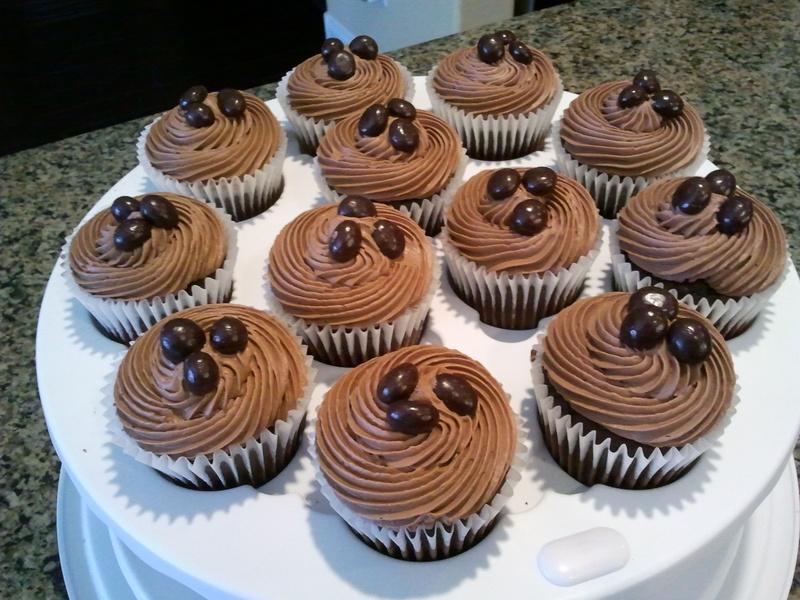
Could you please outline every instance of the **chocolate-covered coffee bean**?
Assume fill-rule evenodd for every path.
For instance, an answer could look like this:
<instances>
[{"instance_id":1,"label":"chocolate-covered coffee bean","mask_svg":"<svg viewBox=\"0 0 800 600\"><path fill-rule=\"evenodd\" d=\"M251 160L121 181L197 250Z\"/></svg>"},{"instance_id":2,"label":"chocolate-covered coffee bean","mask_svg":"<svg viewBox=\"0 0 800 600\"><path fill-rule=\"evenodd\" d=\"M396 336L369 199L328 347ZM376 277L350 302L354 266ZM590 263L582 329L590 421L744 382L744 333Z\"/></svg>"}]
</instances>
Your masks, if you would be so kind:
<instances>
[{"instance_id":1,"label":"chocolate-covered coffee bean","mask_svg":"<svg viewBox=\"0 0 800 600\"><path fill-rule=\"evenodd\" d=\"M179 100L179 108L186 109L190 104L203 102L208 94L206 87L201 85L196 85L187 89L181 96Z\"/></svg>"},{"instance_id":2,"label":"chocolate-covered coffee bean","mask_svg":"<svg viewBox=\"0 0 800 600\"><path fill-rule=\"evenodd\" d=\"M368 137L375 137L384 132L388 124L389 114L387 107L381 104L373 104L366 109L361 116L357 125L360 135Z\"/></svg>"},{"instance_id":3,"label":"chocolate-covered coffee bean","mask_svg":"<svg viewBox=\"0 0 800 600\"><path fill-rule=\"evenodd\" d=\"M503 168L496 171L488 178L486 192L493 200L501 200L514 194L520 184L521 178L517 170L510 168Z\"/></svg>"},{"instance_id":4,"label":"chocolate-covered coffee bean","mask_svg":"<svg viewBox=\"0 0 800 600\"><path fill-rule=\"evenodd\" d=\"M372 217L377 215L377 211L373 202L368 199L360 197L348 197L340 202L336 213L341 216L356 218Z\"/></svg>"},{"instance_id":5,"label":"chocolate-covered coffee bean","mask_svg":"<svg viewBox=\"0 0 800 600\"><path fill-rule=\"evenodd\" d=\"M627 346L636 350L646 350L652 348L662 340L666 334L668 323L667 319L662 311L656 308L640 307L628 311L622 321L619 336L620 341Z\"/></svg>"},{"instance_id":6,"label":"chocolate-covered coffee bean","mask_svg":"<svg viewBox=\"0 0 800 600\"><path fill-rule=\"evenodd\" d=\"M389 100L387 107L389 112L393 116L413 120L416 116L417 112L416 109L411 102L401 98L393 98Z\"/></svg>"},{"instance_id":7,"label":"chocolate-covered coffee bean","mask_svg":"<svg viewBox=\"0 0 800 600\"><path fill-rule=\"evenodd\" d=\"M112 215L117 222L120 223L126 220L133 212L137 212L139 209L139 201L129 196L120 196L113 201L110 210Z\"/></svg>"},{"instance_id":8,"label":"chocolate-covered coffee bean","mask_svg":"<svg viewBox=\"0 0 800 600\"><path fill-rule=\"evenodd\" d=\"M630 108L639 105L647 99L647 94L643 89L635 85L628 85L622 89L617 98L617 103L620 108Z\"/></svg>"},{"instance_id":9,"label":"chocolate-covered coffee bean","mask_svg":"<svg viewBox=\"0 0 800 600\"><path fill-rule=\"evenodd\" d=\"M672 320L676 318L678 313L678 302L674 296L664 289L656 286L648 286L639 289L631 295L627 305L629 310L634 310L638 308L647 308L660 310L668 320Z\"/></svg>"},{"instance_id":10,"label":"chocolate-covered coffee bean","mask_svg":"<svg viewBox=\"0 0 800 600\"><path fill-rule=\"evenodd\" d=\"M389 128L389 140L391 145L398 151L409 153L414 151L419 146L419 133L413 122L407 119L398 118L392 122Z\"/></svg>"},{"instance_id":11,"label":"chocolate-covered coffee bean","mask_svg":"<svg viewBox=\"0 0 800 600\"><path fill-rule=\"evenodd\" d=\"M479 58L482 62L490 64L499 61L503 57L505 50L504 44L502 38L497 34L486 34L479 39L477 45L477 53Z\"/></svg>"},{"instance_id":12,"label":"chocolate-covered coffee bean","mask_svg":"<svg viewBox=\"0 0 800 600\"><path fill-rule=\"evenodd\" d=\"M722 234L732 235L740 232L744 230L752 219L753 211L753 204L750 198L737 194L728 198L720 205L716 214L717 228Z\"/></svg>"},{"instance_id":13,"label":"chocolate-covered coffee bean","mask_svg":"<svg viewBox=\"0 0 800 600\"><path fill-rule=\"evenodd\" d=\"M165 357L174 364L178 364L191 354L200 351L205 343L205 334L202 328L194 321L184 318L173 318L162 326L159 336L160 346Z\"/></svg>"},{"instance_id":14,"label":"chocolate-covered coffee bean","mask_svg":"<svg viewBox=\"0 0 800 600\"><path fill-rule=\"evenodd\" d=\"M516 35L511 31L507 29L496 31L496 35L500 38L503 43L507 45L517 39Z\"/></svg>"},{"instance_id":15,"label":"chocolate-covered coffee bean","mask_svg":"<svg viewBox=\"0 0 800 600\"><path fill-rule=\"evenodd\" d=\"M371 60L376 58L378 55L378 46L376 41L372 37L365 35L359 35L352 40L349 45L350 50L356 55L363 59Z\"/></svg>"},{"instance_id":16,"label":"chocolate-covered coffee bean","mask_svg":"<svg viewBox=\"0 0 800 600\"><path fill-rule=\"evenodd\" d=\"M522 201L516 205L510 217L509 226L512 231L525 236L533 236L545 229L548 219L547 208L543 201L535 199L528 199Z\"/></svg>"},{"instance_id":17,"label":"chocolate-covered coffee bean","mask_svg":"<svg viewBox=\"0 0 800 600\"><path fill-rule=\"evenodd\" d=\"M344 50L338 50L331 53L327 61L327 72L333 79L340 80L346 80L352 77L355 73L355 60L352 54Z\"/></svg>"},{"instance_id":18,"label":"chocolate-covered coffee bean","mask_svg":"<svg viewBox=\"0 0 800 600\"><path fill-rule=\"evenodd\" d=\"M209 335L210 343L213 349L222 354L235 354L241 352L246 347L248 340L248 332L243 322L237 318L231 317L224 317L219 319L212 325Z\"/></svg>"},{"instance_id":19,"label":"chocolate-covered coffee bean","mask_svg":"<svg viewBox=\"0 0 800 600\"><path fill-rule=\"evenodd\" d=\"M637 73L633 80L633 85L634 85L640 88L647 94L653 94L661 90L660 83L654 70L644 69Z\"/></svg>"},{"instance_id":20,"label":"chocolate-covered coffee bean","mask_svg":"<svg viewBox=\"0 0 800 600\"><path fill-rule=\"evenodd\" d=\"M731 196L736 189L736 178L730 171L723 169L716 169L705 176L706 181L708 182L710 191L713 193L726 196Z\"/></svg>"},{"instance_id":21,"label":"chocolate-covered coffee bean","mask_svg":"<svg viewBox=\"0 0 800 600\"><path fill-rule=\"evenodd\" d=\"M344 50L344 44L340 39L333 37L324 40L321 46L320 53L323 59L323 60L327 61L331 54L337 51Z\"/></svg>"},{"instance_id":22,"label":"chocolate-covered coffee bean","mask_svg":"<svg viewBox=\"0 0 800 600\"><path fill-rule=\"evenodd\" d=\"M173 228L177 226L179 220L178 213L173 203L162 196L155 194L148 194L141 199L139 205L139 211L144 219L146 219L153 226L161 228Z\"/></svg>"},{"instance_id":23,"label":"chocolate-covered coffee bean","mask_svg":"<svg viewBox=\"0 0 800 600\"><path fill-rule=\"evenodd\" d=\"M673 208L677 209L685 214L692 215L700 212L709 204L711 193L709 184L704 178L695 176L688 178L677 187L674 193L671 201Z\"/></svg>"},{"instance_id":24,"label":"chocolate-covered coffee bean","mask_svg":"<svg viewBox=\"0 0 800 600\"><path fill-rule=\"evenodd\" d=\"M696 364L706 359L711 351L711 337L705 325L697 319L689 318L678 318L670 325L667 335L667 346L669 351L679 362L687 364Z\"/></svg>"},{"instance_id":25,"label":"chocolate-covered coffee bean","mask_svg":"<svg viewBox=\"0 0 800 600\"><path fill-rule=\"evenodd\" d=\"M246 101L244 95L239 91L234 89L226 88L217 93L217 102L219 110L226 116L232 118L238 118L244 113L246 106Z\"/></svg>"},{"instance_id":26,"label":"chocolate-covered coffee bean","mask_svg":"<svg viewBox=\"0 0 800 600\"><path fill-rule=\"evenodd\" d=\"M411 363L403 363L390 370L379 380L376 392L378 399L383 403L388 404L407 399L417 386L419 379L419 374L417 368Z\"/></svg>"},{"instance_id":27,"label":"chocolate-covered coffee bean","mask_svg":"<svg viewBox=\"0 0 800 600\"><path fill-rule=\"evenodd\" d=\"M188 105L185 110L184 116L187 123L194 128L202 128L207 127L213 124L215 120L214 114L211 108L203 102L197 102Z\"/></svg>"},{"instance_id":28,"label":"chocolate-covered coffee bean","mask_svg":"<svg viewBox=\"0 0 800 600\"><path fill-rule=\"evenodd\" d=\"M329 252L334 261L339 262L346 262L356 257L361 246L362 238L361 230L359 226L355 221L350 220L346 220L339 223L335 228L329 242Z\"/></svg>"},{"instance_id":29,"label":"chocolate-covered coffee bean","mask_svg":"<svg viewBox=\"0 0 800 600\"><path fill-rule=\"evenodd\" d=\"M113 243L116 249L122 251L132 251L142 246L151 236L151 227L147 220L139 218L128 218L117 226L113 235Z\"/></svg>"},{"instance_id":30,"label":"chocolate-covered coffee bean","mask_svg":"<svg viewBox=\"0 0 800 600\"><path fill-rule=\"evenodd\" d=\"M527 65L531 63L533 59L533 55L530 49L522 42L518 40L513 40L508 45L508 51L514 60L519 63Z\"/></svg>"},{"instance_id":31,"label":"chocolate-covered coffee bean","mask_svg":"<svg viewBox=\"0 0 800 600\"><path fill-rule=\"evenodd\" d=\"M380 219L374 222L374 228L372 232L372 237L382 254L391 259L399 258L403 254L405 247L405 240L404 235L401 229L393 223L384 219Z\"/></svg>"},{"instance_id":32,"label":"chocolate-covered coffee bean","mask_svg":"<svg viewBox=\"0 0 800 600\"><path fill-rule=\"evenodd\" d=\"M554 190L557 182L557 174L553 169L546 167L535 167L525 171L522 177L522 183L525 189L530 193L536 195L542 195L550 193Z\"/></svg>"},{"instance_id":33,"label":"chocolate-covered coffee bean","mask_svg":"<svg viewBox=\"0 0 800 600\"><path fill-rule=\"evenodd\" d=\"M194 352L185 358L183 362L183 384L185 389L189 392L195 395L203 395L216 389L219 381L219 368L213 357L204 352Z\"/></svg>"},{"instance_id":34,"label":"chocolate-covered coffee bean","mask_svg":"<svg viewBox=\"0 0 800 600\"><path fill-rule=\"evenodd\" d=\"M675 118L679 116L683 113L684 102L678 94L670 90L660 90L651 97L651 105L654 111L665 118Z\"/></svg>"},{"instance_id":35,"label":"chocolate-covered coffee bean","mask_svg":"<svg viewBox=\"0 0 800 600\"><path fill-rule=\"evenodd\" d=\"M418 401L402 400L389 406L387 413L387 420L390 428L395 431L408 434L416 434L427 433L433 430L439 419L439 412L433 404L427 401Z\"/></svg>"},{"instance_id":36,"label":"chocolate-covered coffee bean","mask_svg":"<svg viewBox=\"0 0 800 600\"><path fill-rule=\"evenodd\" d=\"M451 410L457 414L471 416L475 414L477 406L477 395L474 389L464 376L456 374L444 373L437 375L433 389L435 395Z\"/></svg>"}]
</instances>

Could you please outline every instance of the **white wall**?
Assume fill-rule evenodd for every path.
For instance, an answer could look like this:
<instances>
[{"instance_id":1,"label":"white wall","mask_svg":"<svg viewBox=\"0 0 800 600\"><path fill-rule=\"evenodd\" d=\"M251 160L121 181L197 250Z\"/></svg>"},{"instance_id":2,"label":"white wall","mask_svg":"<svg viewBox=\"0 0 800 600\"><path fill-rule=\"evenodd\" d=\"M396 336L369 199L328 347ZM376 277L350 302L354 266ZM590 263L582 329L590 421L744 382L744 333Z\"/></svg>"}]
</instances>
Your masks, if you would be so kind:
<instances>
[{"instance_id":1,"label":"white wall","mask_svg":"<svg viewBox=\"0 0 800 600\"><path fill-rule=\"evenodd\" d=\"M340 38L346 43L356 35L367 34L376 39L381 51L388 51L440 37L508 18L513 15L514 0L327 0L328 9L325 15L326 36Z\"/></svg>"}]
</instances>

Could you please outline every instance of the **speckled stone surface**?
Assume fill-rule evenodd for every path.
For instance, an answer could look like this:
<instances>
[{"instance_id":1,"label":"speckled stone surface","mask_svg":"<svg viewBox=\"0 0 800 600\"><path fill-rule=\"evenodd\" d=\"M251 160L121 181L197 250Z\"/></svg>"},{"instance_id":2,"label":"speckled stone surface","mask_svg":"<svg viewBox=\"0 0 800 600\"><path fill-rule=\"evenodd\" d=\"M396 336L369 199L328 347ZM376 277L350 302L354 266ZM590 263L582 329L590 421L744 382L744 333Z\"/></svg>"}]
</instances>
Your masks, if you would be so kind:
<instances>
[{"instance_id":1,"label":"speckled stone surface","mask_svg":"<svg viewBox=\"0 0 800 600\"><path fill-rule=\"evenodd\" d=\"M784 0L762 1L606 0L597 2L581 1L516 18L502 24L554 58L567 90L578 91L606 79L631 76L642 66L656 67L665 83L681 92L701 111L712 138L712 160L733 170L741 184L769 203L782 219L796 265L800 246L800 171L797 164L800 142L796 105L800 99L800 26L800 2ZM0 570L0 596L11 598L65 597L65 590L59 566L55 530L55 499L59 465L49 441L38 400L34 362L34 341L38 304L63 239L83 215L112 184L136 164L134 144L140 129L152 118L144 118L0 158L0 303L3 343L0 347L0 382L3 392L0 426L0 547L3 564ZM445 53L475 40L481 32L471 31L392 53L417 74L424 74ZM275 85L259 86L255 92L264 99L273 97Z\"/></svg>"}]
</instances>

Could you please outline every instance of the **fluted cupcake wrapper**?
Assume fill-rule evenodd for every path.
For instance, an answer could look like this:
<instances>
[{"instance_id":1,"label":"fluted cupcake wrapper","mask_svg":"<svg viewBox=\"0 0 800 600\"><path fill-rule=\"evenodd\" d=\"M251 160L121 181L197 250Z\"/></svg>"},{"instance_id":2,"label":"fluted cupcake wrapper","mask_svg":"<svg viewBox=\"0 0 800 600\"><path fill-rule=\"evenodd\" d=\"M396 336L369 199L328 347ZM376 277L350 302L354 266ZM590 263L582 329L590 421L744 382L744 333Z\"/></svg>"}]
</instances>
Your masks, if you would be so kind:
<instances>
[{"instance_id":1,"label":"fluted cupcake wrapper","mask_svg":"<svg viewBox=\"0 0 800 600\"><path fill-rule=\"evenodd\" d=\"M353 367L370 359L404 347L419 343L434 295L439 286L441 269L432 244L430 248L433 257L431 282L422 300L416 305L409 308L394 320L365 327L337 326L315 324L289 314L283 307L271 291L267 294L267 302L271 311L291 326L309 348L315 359L327 364L343 367ZM266 279L269 286L268 266Z\"/></svg>"},{"instance_id":2,"label":"fluted cupcake wrapper","mask_svg":"<svg viewBox=\"0 0 800 600\"><path fill-rule=\"evenodd\" d=\"M279 128L281 139L276 151L263 166L252 174L236 177L226 177L202 181L180 181L160 171L152 165L145 152L145 143L149 131L158 119L143 129L137 142L137 154L139 162L149 179L156 185L157 189L197 198L225 210L236 221L241 221L252 217L268 209L278 198L283 188L283 178L282 171L287 149L287 138L283 129Z\"/></svg>"},{"instance_id":3,"label":"fluted cupcake wrapper","mask_svg":"<svg viewBox=\"0 0 800 600\"><path fill-rule=\"evenodd\" d=\"M227 303L230 299L233 285L233 272L238 250L237 245L237 233L229 215L219 208L211 206L213 210L224 226L226 238L226 255L222 266L216 270L214 274L204 278L201 284L192 285L190 290L182 290L164 296L146 299L130 300L105 298L93 295L85 290L75 281L69 262L69 251L72 240L85 221L81 222L67 238L60 255L62 273L71 294L84 306L107 336L122 343L131 342L160 320L178 311L205 304Z\"/></svg>"},{"instance_id":4,"label":"fluted cupcake wrapper","mask_svg":"<svg viewBox=\"0 0 800 600\"><path fill-rule=\"evenodd\" d=\"M568 474L585 485L601 484L626 489L648 489L667 484L679 478L713 445L736 412L735 408L739 400L737 386L729 409L707 434L688 444L678 447L654 448L648 455L640 446L633 450L623 443L613 450L611 438L599 436L595 430L587 429L582 422L573 423L573 418L557 405L548 387L543 370L543 341L546 336L546 330L533 346L533 358L531 372L540 425L545 444L551 455Z\"/></svg>"},{"instance_id":5,"label":"fluted cupcake wrapper","mask_svg":"<svg viewBox=\"0 0 800 600\"><path fill-rule=\"evenodd\" d=\"M752 324L773 295L781 285L787 274L789 262L787 258L787 266L775 282L763 291L736 299L730 298L725 301L719 299L711 300L702 297L698 303L689 293L679 298L677 290L667 289L678 301L703 315L718 329L725 339L732 339L747 330ZM615 223L611 230L610 248L611 252L611 267L616 287L621 291L630 292L652 285L663 288L663 283L659 282L653 283L650 276L644 276L621 253L616 233L617 227Z\"/></svg>"},{"instance_id":6,"label":"fluted cupcake wrapper","mask_svg":"<svg viewBox=\"0 0 800 600\"><path fill-rule=\"evenodd\" d=\"M514 274L490 272L484 267L464 257L450 241L445 226L441 238L450 280L458 296L477 311L481 321L493 326L508 329L533 329L541 319L555 314L576 300L582 290L586 276L598 254L602 243L602 229L598 230L597 238L591 250L570 266L541 274Z\"/></svg>"},{"instance_id":7,"label":"fluted cupcake wrapper","mask_svg":"<svg viewBox=\"0 0 800 600\"><path fill-rule=\"evenodd\" d=\"M557 74L557 89L551 101L533 112L517 115L497 116L471 114L449 103L436 93L433 85L434 67L427 75L426 86L433 112L442 118L457 130L470 157L485 160L505 160L525 155L541 149L550 130L552 120L563 93L563 84Z\"/></svg>"},{"instance_id":8,"label":"fluted cupcake wrapper","mask_svg":"<svg viewBox=\"0 0 800 600\"><path fill-rule=\"evenodd\" d=\"M560 137L561 119L552 123L552 139L558 171L576 180L586 187L596 202L602 216L609 219L614 219L619 211L630 198L649 185L661 180L695 175L706 160L710 146L709 136L704 128L704 137L701 150L691 163L685 167L662 175L650 177L632 177L609 174L581 163L570 155L562 145Z\"/></svg>"},{"instance_id":9,"label":"fluted cupcake wrapper","mask_svg":"<svg viewBox=\"0 0 800 600\"><path fill-rule=\"evenodd\" d=\"M306 116L293 109L290 102L288 91L288 81L295 69L291 69L279 82L276 91L276 97L301 144L302 151L313 154L327 130L335 125L336 121L329 121ZM404 98L409 101L413 101L415 89L414 78L407 68L397 61L393 60L394 64L399 68L405 81L405 91Z\"/></svg>"},{"instance_id":10,"label":"fluted cupcake wrapper","mask_svg":"<svg viewBox=\"0 0 800 600\"><path fill-rule=\"evenodd\" d=\"M319 467L314 429L309 430L309 452L316 469L316 478L321 492L334 510L362 540L377 550L392 557L413 561L426 561L444 559L467 550L483 539L491 530L501 512L513 495L515 487L522 477L522 472L528 460L529 448L526 443L528 438L519 418L514 414L517 430L517 447L504 481L496 495L478 511L468 516L455 520L439 520L427 528L388 527L363 517L350 510L338 497Z\"/></svg>"},{"instance_id":11,"label":"fluted cupcake wrapper","mask_svg":"<svg viewBox=\"0 0 800 600\"><path fill-rule=\"evenodd\" d=\"M299 337L293 335L298 345L298 349L305 357L307 383L295 407L289 411L286 419L279 420L256 436L240 444L232 444L211 454L203 454L193 457L173 458L166 454L159 454L142 449L124 430L117 414L114 402L114 385L121 357L114 366L104 397L107 426L114 444L136 460L160 472L180 485L203 490L220 490L246 484L260 486L275 476L292 460L300 443L306 419L307 408L315 385L316 370L313 366L313 360Z\"/></svg>"},{"instance_id":12,"label":"fluted cupcake wrapper","mask_svg":"<svg viewBox=\"0 0 800 600\"><path fill-rule=\"evenodd\" d=\"M443 223L446 210L452 201L458 189L463 181L463 177L468 161L466 153L462 147L459 162L453 175L443 189L429 198L403 202L396 205L398 209L420 225L427 235L434 236L438 234ZM333 203L338 203L347 197L329 186L321 172L319 162L315 158L313 166L314 176L325 199ZM391 203L382 203L391 206Z\"/></svg>"}]
</instances>

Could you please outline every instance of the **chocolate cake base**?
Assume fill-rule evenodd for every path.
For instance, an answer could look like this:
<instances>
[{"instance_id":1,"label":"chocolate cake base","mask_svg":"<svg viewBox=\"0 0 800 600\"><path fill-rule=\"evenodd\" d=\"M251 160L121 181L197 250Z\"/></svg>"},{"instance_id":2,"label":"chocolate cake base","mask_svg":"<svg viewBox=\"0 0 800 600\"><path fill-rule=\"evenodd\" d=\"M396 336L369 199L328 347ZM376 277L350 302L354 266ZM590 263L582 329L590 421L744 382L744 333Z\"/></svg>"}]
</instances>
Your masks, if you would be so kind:
<instances>
[{"instance_id":1,"label":"chocolate cake base","mask_svg":"<svg viewBox=\"0 0 800 600\"><path fill-rule=\"evenodd\" d=\"M354 367L371 359L406 346L418 344L427 323L427 317L420 326L409 333L399 342L393 338L388 345L382 339L377 347L370 341L366 347L354 347L352 351L345 349L340 351L333 347L327 349L321 344L305 337L303 343L309 348L309 352L316 360L333 366L346 367Z\"/></svg>"},{"instance_id":2,"label":"chocolate cake base","mask_svg":"<svg viewBox=\"0 0 800 600\"><path fill-rule=\"evenodd\" d=\"M648 479L639 477L633 469L618 462L612 465L607 474L595 465L604 465L603 457L594 457L590 448L588 455L582 458L575 452L571 452L566 439L559 439L555 430L551 431L538 410L537 416L545 444L550 454L565 472L584 485L602 484L623 489L651 489L666 485L678 479L696 464L696 460L684 467L670 471L660 471ZM639 448L648 458L655 448L619 436L572 410L568 404L547 379L546 373L545 380L555 405L561 408L562 414L571 416L573 424L581 423L585 431L595 431L597 444L609 439L611 450L617 451L623 443L628 450L627 455L632 456Z\"/></svg>"},{"instance_id":3,"label":"chocolate cake base","mask_svg":"<svg viewBox=\"0 0 800 600\"><path fill-rule=\"evenodd\" d=\"M282 177L280 186L270 195L260 198L254 199L250 197L237 197L233 200L237 203L244 203L251 208L240 214L230 216L234 222L240 222L251 218L268 210L281 196L283 192L285 184L285 178ZM220 203L216 202L215 205L219 208L228 211Z\"/></svg>"},{"instance_id":4,"label":"chocolate cake base","mask_svg":"<svg viewBox=\"0 0 800 600\"><path fill-rule=\"evenodd\" d=\"M554 296L547 300L540 298L536 301L531 294L524 303L512 303L510 295L506 295L506 301L497 303L493 298L473 293L470 288L461 288L447 268L447 278L450 285L458 297L477 311L481 322L499 328L513 330L524 330L536 328L540 320L557 313L580 297L582 286L571 294L564 296ZM523 289L518 286L518 295L522 296Z\"/></svg>"},{"instance_id":5,"label":"chocolate cake base","mask_svg":"<svg viewBox=\"0 0 800 600\"><path fill-rule=\"evenodd\" d=\"M351 532L367 545L381 553L393 558L400 560L419 562L430 562L451 558L468 550L484 539L492 530L499 519L499 515L477 530L469 532L463 540L451 540L448 544L440 534L435 537L432 544L428 544L428 537L423 537L421 552L419 557L413 552L403 552L394 542L387 545L371 539L348 526ZM426 534L433 535L435 530L426 530Z\"/></svg>"},{"instance_id":6,"label":"chocolate cake base","mask_svg":"<svg viewBox=\"0 0 800 600\"><path fill-rule=\"evenodd\" d=\"M90 314L90 320L94 327L105 337L115 342L126 345L126 346L137 339L138 335L131 336L127 335L121 336L103 326L94 316ZM233 286L230 293L226 295L222 303L229 303L232 296ZM138 324L140 329L147 330L146 324L140 320ZM198 282L194 282L188 286L187 291L194 285ZM171 315L168 315L163 318L167 318Z\"/></svg>"},{"instance_id":7,"label":"chocolate cake base","mask_svg":"<svg viewBox=\"0 0 800 600\"><path fill-rule=\"evenodd\" d=\"M260 459L254 455L250 457L250 469L255 471L248 474L248 469L241 460L237 458L236 467L240 475L238 483L226 484L210 467L205 471L211 482L211 486L205 482L195 485L172 477L160 471L156 470L158 474L178 486L199 491L216 491L238 487L244 485L255 487L263 485L279 474L291 461L299 448L306 422L305 415L295 435L283 452L274 459L262 451ZM235 482L235 476L233 472L226 472L225 477ZM259 465L259 461L264 463L263 468Z\"/></svg>"},{"instance_id":8,"label":"chocolate cake base","mask_svg":"<svg viewBox=\"0 0 800 600\"><path fill-rule=\"evenodd\" d=\"M480 150L475 147L467 140L462 140L467 150L467 155L471 158L481 160L493 161L508 160L517 158L528 155L536 151L543 149L546 134L534 139L531 144L524 146L507 149L508 144L500 144L508 140L497 137L493 134L489 134ZM501 150L504 145L507 148Z\"/></svg>"}]
</instances>

